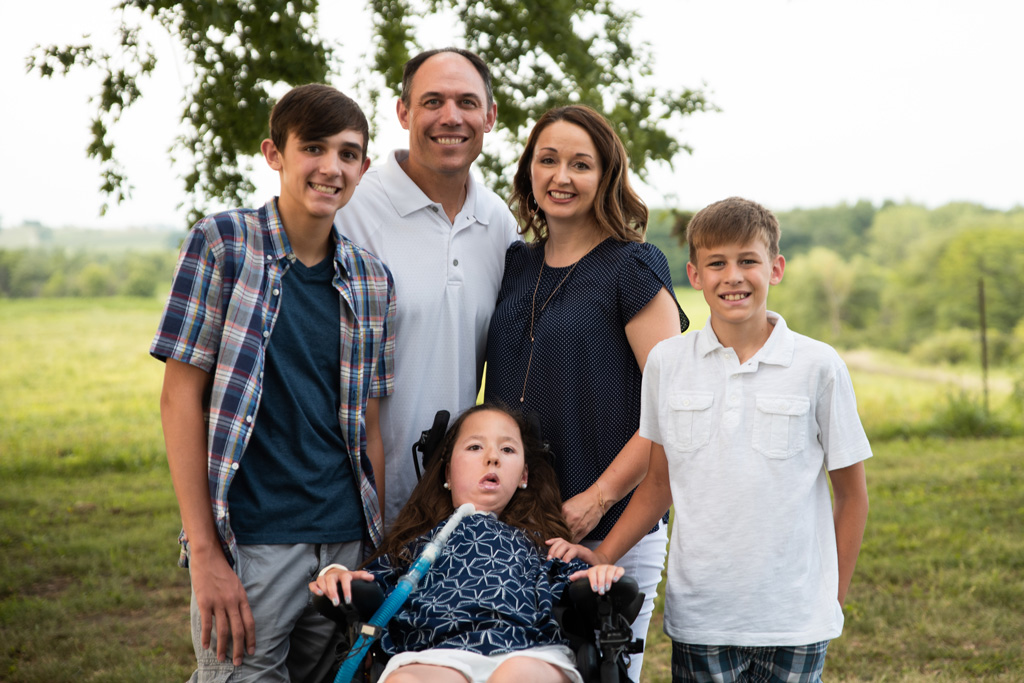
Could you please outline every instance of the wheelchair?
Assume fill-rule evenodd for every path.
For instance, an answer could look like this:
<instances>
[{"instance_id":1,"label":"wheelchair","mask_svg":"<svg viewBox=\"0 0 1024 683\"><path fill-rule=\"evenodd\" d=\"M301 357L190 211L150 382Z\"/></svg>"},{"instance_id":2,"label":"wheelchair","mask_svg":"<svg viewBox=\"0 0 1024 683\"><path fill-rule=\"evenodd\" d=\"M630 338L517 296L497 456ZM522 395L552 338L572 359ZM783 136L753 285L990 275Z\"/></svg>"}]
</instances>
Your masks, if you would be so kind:
<instances>
[{"instance_id":1,"label":"wheelchair","mask_svg":"<svg viewBox=\"0 0 1024 683\"><path fill-rule=\"evenodd\" d=\"M604 596L593 592L587 579L579 579L568 586L555 610L555 616L576 657L576 665L585 683L628 683L626 655L643 652L644 640L633 638L631 626L643 603L644 595L631 577L622 577ZM352 603L335 606L324 596L314 596L313 603L320 613L336 622L344 634L337 652L338 662L343 662L360 634L379 637L367 623L384 601L383 591L375 582L352 581ZM363 670L367 682L376 681L385 666L385 654L376 643L369 653L370 665Z\"/></svg>"},{"instance_id":2,"label":"wheelchair","mask_svg":"<svg viewBox=\"0 0 1024 683\"><path fill-rule=\"evenodd\" d=\"M603 596L593 592L587 579L578 579L567 587L553 613L576 658L576 666L585 683L628 683L627 656L643 652L644 640L633 638L631 627L643 604L644 596L634 579L622 576ZM320 613L337 623L343 635L337 651L338 663L343 663L360 635L376 639L380 637L379 628L367 623L384 601L384 593L375 582L352 581L352 604L335 606L324 596L314 596L313 604ZM443 410L437 412L432 425L411 448L417 478L421 477L421 461L423 470L441 442L447 429L450 414ZM366 681L373 683L384 669L386 655L376 642L368 655L369 665L362 670ZM527 421L535 436L540 436L540 424L536 415L529 415Z\"/></svg>"}]
</instances>

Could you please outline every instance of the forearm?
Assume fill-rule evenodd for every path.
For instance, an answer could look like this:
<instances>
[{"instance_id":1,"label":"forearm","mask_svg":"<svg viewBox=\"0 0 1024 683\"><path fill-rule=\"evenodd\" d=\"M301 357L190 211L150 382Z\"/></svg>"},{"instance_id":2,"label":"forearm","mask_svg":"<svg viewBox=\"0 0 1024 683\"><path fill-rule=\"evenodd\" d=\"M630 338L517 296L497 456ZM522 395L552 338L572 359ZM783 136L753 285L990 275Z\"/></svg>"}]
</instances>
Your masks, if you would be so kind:
<instances>
[{"instance_id":1,"label":"forearm","mask_svg":"<svg viewBox=\"0 0 1024 683\"><path fill-rule=\"evenodd\" d=\"M386 483L385 464L385 456L379 421L379 399L373 398L367 400L366 413L366 430L367 456L373 468L379 506L382 515L385 508L385 487Z\"/></svg>"},{"instance_id":2,"label":"forearm","mask_svg":"<svg viewBox=\"0 0 1024 683\"><path fill-rule=\"evenodd\" d=\"M862 542L869 510L869 503L862 463L852 467L830 473L833 482L834 500L833 515L837 547L838 571L838 600L843 606L854 572Z\"/></svg>"},{"instance_id":3,"label":"forearm","mask_svg":"<svg viewBox=\"0 0 1024 683\"><path fill-rule=\"evenodd\" d=\"M202 399L204 383L208 377L200 370L169 359L161 397L161 416L169 468L184 530L192 553L203 554L215 550L220 553L220 544L215 525L209 490L206 424L203 411Z\"/></svg>"},{"instance_id":4,"label":"forearm","mask_svg":"<svg viewBox=\"0 0 1024 683\"><path fill-rule=\"evenodd\" d=\"M603 513L612 505L621 500L643 481L648 471L652 442L639 436L638 431L630 439L611 463L590 488L595 495L600 491L604 506Z\"/></svg>"},{"instance_id":5,"label":"forearm","mask_svg":"<svg viewBox=\"0 0 1024 683\"><path fill-rule=\"evenodd\" d=\"M626 508L612 529L596 550L603 562L610 563L616 562L649 532L655 526L672 504L672 499L667 464L663 449L655 444L651 450L650 465L646 475L635 491Z\"/></svg>"}]
</instances>

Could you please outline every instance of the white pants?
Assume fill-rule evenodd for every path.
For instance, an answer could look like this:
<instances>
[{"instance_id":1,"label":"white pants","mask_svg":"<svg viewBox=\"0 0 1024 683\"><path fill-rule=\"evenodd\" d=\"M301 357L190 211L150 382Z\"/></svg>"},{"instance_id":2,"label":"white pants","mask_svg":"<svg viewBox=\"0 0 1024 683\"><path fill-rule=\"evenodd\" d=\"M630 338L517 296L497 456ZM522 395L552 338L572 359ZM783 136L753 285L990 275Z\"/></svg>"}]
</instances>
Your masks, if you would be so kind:
<instances>
[{"instance_id":1,"label":"white pants","mask_svg":"<svg viewBox=\"0 0 1024 683\"><path fill-rule=\"evenodd\" d=\"M626 576L630 576L637 581L640 591L646 595L642 608L632 626L632 631L635 638L643 638L646 646L648 628L653 614L655 595L664 570L668 542L667 525L660 521L657 530L642 539L615 564L624 568ZM643 653L631 656L628 672L630 679L635 682L639 682L643 659ZM602 541L585 541L581 544L592 549L596 548Z\"/></svg>"}]
</instances>

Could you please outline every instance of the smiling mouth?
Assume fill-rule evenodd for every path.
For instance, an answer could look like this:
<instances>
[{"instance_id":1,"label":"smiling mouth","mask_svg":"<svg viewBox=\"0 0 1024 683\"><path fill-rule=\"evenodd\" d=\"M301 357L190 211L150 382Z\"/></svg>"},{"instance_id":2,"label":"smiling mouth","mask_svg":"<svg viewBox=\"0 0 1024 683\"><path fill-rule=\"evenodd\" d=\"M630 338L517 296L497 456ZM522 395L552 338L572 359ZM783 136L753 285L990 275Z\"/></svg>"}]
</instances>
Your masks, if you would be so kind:
<instances>
[{"instance_id":1,"label":"smiling mouth","mask_svg":"<svg viewBox=\"0 0 1024 683\"><path fill-rule=\"evenodd\" d=\"M447 146L456 145L460 144L465 142L466 138L460 137L436 137L432 139L439 144Z\"/></svg>"},{"instance_id":2,"label":"smiling mouth","mask_svg":"<svg viewBox=\"0 0 1024 683\"><path fill-rule=\"evenodd\" d=\"M311 188L321 193L334 195L340 192L340 188L324 185L316 183L310 182L309 185Z\"/></svg>"},{"instance_id":3,"label":"smiling mouth","mask_svg":"<svg viewBox=\"0 0 1024 683\"><path fill-rule=\"evenodd\" d=\"M548 192L553 199L563 200L570 199L575 196L573 193L555 191Z\"/></svg>"},{"instance_id":4,"label":"smiling mouth","mask_svg":"<svg viewBox=\"0 0 1024 683\"><path fill-rule=\"evenodd\" d=\"M736 293L734 294L727 294L721 295L721 298L727 301L739 301L749 297L751 295L748 293Z\"/></svg>"}]
</instances>

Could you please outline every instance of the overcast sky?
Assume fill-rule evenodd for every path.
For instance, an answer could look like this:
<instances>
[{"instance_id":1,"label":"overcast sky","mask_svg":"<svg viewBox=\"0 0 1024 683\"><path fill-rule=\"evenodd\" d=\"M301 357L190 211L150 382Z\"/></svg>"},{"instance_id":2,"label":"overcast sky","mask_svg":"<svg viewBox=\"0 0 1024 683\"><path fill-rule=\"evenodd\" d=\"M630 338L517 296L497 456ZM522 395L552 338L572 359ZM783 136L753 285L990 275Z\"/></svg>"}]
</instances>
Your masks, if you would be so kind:
<instances>
[{"instance_id":1,"label":"overcast sky","mask_svg":"<svg viewBox=\"0 0 1024 683\"><path fill-rule=\"evenodd\" d=\"M732 194L747 196L778 210L858 201L909 200L933 207L961 199L1003 209L1024 203L1024 10L1021 0L619 0L641 12L635 37L653 44L656 82L673 87L705 87L721 111L684 118L679 133L695 152L676 159L675 170L658 169L641 192L650 205L695 209ZM130 200L99 218L99 165L85 157L92 108L88 99L99 90L99 74L83 72L47 81L25 73L25 57L36 44L77 42L84 32L108 41L118 23L110 0L5 0L0 11L0 122L6 155L0 170L0 227L35 219L49 226L183 225L182 184L166 153L177 135L181 95L190 75L181 67L180 48L158 29L148 35L161 60L155 77L143 83L144 99L127 113L113 136L135 189ZM370 20L341 16L356 0L322 0L321 34L344 43L343 58L351 65L365 50ZM391 114L380 122L381 134L370 147L375 160L405 139ZM276 176L258 162L256 205L275 193ZM420 40L426 48L451 44L450 24L433 24ZM350 91L351 78L341 77L333 84Z\"/></svg>"}]
</instances>

